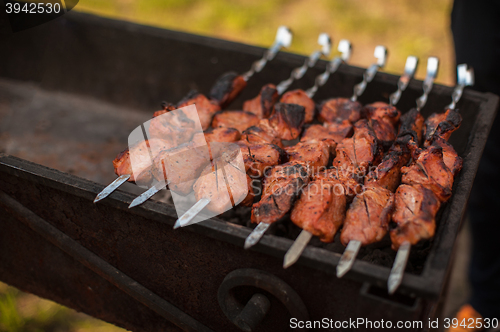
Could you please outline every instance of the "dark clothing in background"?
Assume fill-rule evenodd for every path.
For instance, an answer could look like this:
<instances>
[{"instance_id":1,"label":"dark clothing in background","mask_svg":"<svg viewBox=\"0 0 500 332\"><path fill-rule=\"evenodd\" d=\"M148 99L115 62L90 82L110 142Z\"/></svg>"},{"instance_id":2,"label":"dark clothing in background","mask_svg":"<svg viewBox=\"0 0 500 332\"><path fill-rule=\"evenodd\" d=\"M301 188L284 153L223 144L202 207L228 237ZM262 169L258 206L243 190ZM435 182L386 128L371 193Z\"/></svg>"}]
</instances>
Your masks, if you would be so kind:
<instances>
[{"instance_id":1,"label":"dark clothing in background","mask_svg":"<svg viewBox=\"0 0 500 332\"><path fill-rule=\"evenodd\" d=\"M500 142L500 116L497 116L492 127L480 164L469 201L469 213L472 236L472 250L471 263L469 269L469 277L472 289L470 304L485 318L500 318ZM473 89L484 92L488 91L500 95L500 1L488 0L455 0L452 15L452 29L455 46L456 64L466 63L475 69L475 84Z\"/></svg>"}]
</instances>

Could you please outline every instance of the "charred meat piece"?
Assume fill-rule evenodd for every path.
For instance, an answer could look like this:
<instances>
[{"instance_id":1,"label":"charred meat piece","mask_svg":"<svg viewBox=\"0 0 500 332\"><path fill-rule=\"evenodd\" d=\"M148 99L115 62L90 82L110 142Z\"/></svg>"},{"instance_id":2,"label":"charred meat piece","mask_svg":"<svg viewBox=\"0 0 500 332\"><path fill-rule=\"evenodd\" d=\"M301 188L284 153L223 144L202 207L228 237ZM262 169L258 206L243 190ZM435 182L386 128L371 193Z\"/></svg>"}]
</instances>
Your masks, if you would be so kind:
<instances>
[{"instance_id":1,"label":"charred meat piece","mask_svg":"<svg viewBox=\"0 0 500 332\"><path fill-rule=\"evenodd\" d=\"M248 193L248 182L249 178L244 171L239 169L230 163L217 159L207 165L203 170L193 186L196 200L204 198L210 199L210 203L206 207L211 211L219 214L228 210L240 202L247 200L247 204L251 197L253 202L253 191Z\"/></svg>"},{"instance_id":2,"label":"charred meat piece","mask_svg":"<svg viewBox=\"0 0 500 332\"><path fill-rule=\"evenodd\" d=\"M245 170L250 176L259 178L264 176L266 170L285 161L287 157L285 151L276 145L267 143L259 144L248 144L243 141L237 143L240 147L240 148L245 166Z\"/></svg>"},{"instance_id":3,"label":"charred meat piece","mask_svg":"<svg viewBox=\"0 0 500 332\"><path fill-rule=\"evenodd\" d=\"M153 163L152 157L154 158L160 151L172 148L173 147L172 142L167 140L153 139L149 139L140 142L118 154L116 158L113 161L113 165L115 170L115 174L119 176L128 174L130 175L129 182L141 182L146 183L152 180L151 168Z\"/></svg>"},{"instance_id":4,"label":"charred meat piece","mask_svg":"<svg viewBox=\"0 0 500 332\"><path fill-rule=\"evenodd\" d=\"M367 120L364 119L357 122L354 126L354 134L352 138L347 138L337 145L336 152L336 156L333 163L333 167L348 169L353 169L353 172L357 172L366 175L371 165L375 165L379 163L382 154L382 150L375 135L375 134L368 124Z\"/></svg>"},{"instance_id":5,"label":"charred meat piece","mask_svg":"<svg viewBox=\"0 0 500 332\"><path fill-rule=\"evenodd\" d=\"M355 101L345 98L334 98L324 101L319 107L319 112L318 117L319 121L324 122L329 122L329 123L338 121L349 120L349 122L353 123L357 121L361 118L361 114L362 106L359 102Z\"/></svg>"},{"instance_id":6,"label":"charred meat piece","mask_svg":"<svg viewBox=\"0 0 500 332\"><path fill-rule=\"evenodd\" d=\"M374 171L370 172L365 180L365 185L377 185L392 192L396 190L400 183L401 177L401 167L407 165L411 157L410 151L408 147L408 140L412 139L412 137L408 135L402 138L398 138L393 144L381 162Z\"/></svg>"},{"instance_id":7,"label":"charred meat piece","mask_svg":"<svg viewBox=\"0 0 500 332\"><path fill-rule=\"evenodd\" d=\"M413 141L420 145L422 141L422 133L424 121L424 118L416 108L414 108L409 111L401 116L400 121L400 125L398 135L400 137L407 135L413 136Z\"/></svg>"},{"instance_id":8,"label":"charred meat piece","mask_svg":"<svg viewBox=\"0 0 500 332\"><path fill-rule=\"evenodd\" d=\"M258 96L250 100L244 102L243 106L243 110L254 114L260 119L267 118L271 115L274 105L278 101L279 97L275 84L265 84L262 88Z\"/></svg>"},{"instance_id":9,"label":"charred meat piece","mask_svg":"<svg viewBox=\"0 0 500 332\"><path fill-rule=\"evenodd\" d=\"M278 165L269 170L262 183L263 193L260 201L254 204L252 210L251 219L253 223L258 223L263 222L268 223L272 223L277 221L283 217L291 210L303 187L307 185L309 181L309 172L308 167L300 163L293 162L289 162L282 165Z\"/></svg>"},{"instance_id":10,"label":"charred meat piece","mask_svg":"<svg viewBox=\"0 0 500 332\"><path fill-rule=\"evenodd\" d=\"M220 110L220 106L207 98L203 95L194 90L193 90L177 104L177 108L181 108L190 105L194 104L196 107L200 123L203 130L207 130L211 123L213 115Z\"/></svg>"},{"instance_id":11,"label":"charred meat piece","mask_svg":"<svg viewBox=\"0 0 500 332\"><path fill-rule=\"evenodd\" d=\"M312 122L314 118L315 108L315 104L313 100L308 96L304 90L299 89L291 91L285 93L280 100L281 103L290 104L295 104L303 106L305 110L305 114L304 121L307 123Z\"/></svg>"},{"instance_id":12,"label":"charred meat piece","mask_svg":"<svg viewBox=\"0 0 500 332\"><path fill-rule=\"evenodd\" d=\"M259 123L259 118L252 113L240 110L235 110L231 111L224 111L216 113L213 118L212 123L212 127L216 128L221 127L235 128L241 132L252 126L253 126Z\"/></svg>"},{"instance_id":13,"label":"charred meat piece","mask_svg":"<svg viewBox=\"0 0 500 332\"><path fill-rule=\"evenodd\" d=\"M322 141L329 145L331 153L334 153L337 143L336 145L337 140L339 143L343 138L335 133L332 132L325 127L321 125L312 125L307 128L304 132L301 138L301 142L316 141Z\"/></svg>"},{"instance_id":14,"label":"charred meat piece","mask_svg":"<svg viewBox=\"0 0 500 332\"><path fill-rule=\"evenodd\" d=\"M373 130L380 144L386 149L390 147L397 136L397 129L401 113L401 112L394 107L382 102L377 102L365 106L362 110L361 117L367 119L370 126Z\"/></svg>"},{"instance_id":15,"label":"charred meat piece","mask_svg":"<svg viewBox=\"0 0 500 332\"><path fill-rule=\"evenodd\" d=\"M270 126L268 119L262 119L257 126L253 126L243 131L241 140L249 144L263 144L267 143L274 144L282 148L283 148L282 140L276 136L279 134Z\"/></svg>"},{"instance_id":16,"label":"charred meat piece","mask_svg":"<svg viewBox=\"0 0 500 332\"><path fill-rule=\"evenodd\" d=\"M365 187L364 191L356 196L350 206L347 212L340 238L343 245L345 246L352 240L360 241L364 246L381 240L386 235L394 202L393 193L386 189L376 186L370 187Z\"/></svg>"},{"instance_id":17,"label":"charred meat piece","mask_svg":"<svg viewBox=\"0 0 500 332\"><path fill-rule=\"evenodd\" d=\"M178 108L173 104L166 102L162 102L162 110L161 110L154 112L153 117L153 118L163 114L167 113L176 109Z\"/></svg>"},{"instance_id":18,"label":"charred meat piece","mask_svg":"<svg viewBox=\"0 0 500 332\"><path fill-rule=\"evenodd\" d=\"M459 128L462 120L461 116L457 110L449 109L445 112L441 113L435 113L430 116L425 122L425 127L424 146L429 146L431 143L433 137L438 136L442 138L447 141L452 133Z\"/></svg>"},{"instance_id":19,"label":"charred meat piece","mask_svg":"<svg viewBox=\"0 0 500 332\"><path fill-rule=\"evenodd\" d=\"M365 106L363 110L363 117L371 119L375 118L382 119L387 122L393 125L395 128L399 122L401 116L401 112L395 107L382 102L376 102Z\"/></svg>"},{"instance_id":20,"label":"charred meat piece","mask_svg":"<svg viewBox=\"0 0 500 332\"><path fill-rule=\"evenodd\" d=\"M336 138L336 143L340 143L342 139L352 136L353 132L353 127L352 123L348 120L344 120L342 121L337 121L329 123L324 122L323 126L327 128L331 134L338 138Z\"/></svg>"},{"instance_id":21,"label":"charred meat piece","mask_svg":"<svg viewBox=\"0 0 500 332\"><path fill-rule=\"evenodd\" d=\"M437 146L431 146L420 152L416 161L408 167L402 167L401 171L402 175L402 183L412 185L419 184L433 191L440 201L443 202L447 201L450 197L453 184L453 175L446 165L443 160L443 151L441 147Z\"/></svg>"},{"instance_id":22,"label":"charred meat piece","mask_svg":"<svg viewBox=\"0 0 500 332\"><path fill-rule=\"evenodd\" d=\"M277 103L274 107L273 113L269 119L268 123L276 132L278 138L285 140L292 140L298 138L302 130L304 123L304 115L305 117L304 107L296 104L291 104Z\"/></svg>"},{"instance_id":23,"label":"charred meat piece","mask_svg":"<svg viewBox=\"0 0 500 332\"><path fill-rule=\"evenodd\" d=\"M444 139L438 136L434 136L432 141L432 145L441 147L443 152L443 160L448 169L450 170L454 178L462 168L462 162L463 164L462 158L458 156L458 155L454 149L451 144L450 144Z\"/></svg>"},{"instance_id":24,"label":"charred meat piece","mask_svg":"<svg viewBox=\"0 0 500 332\"><path fill-rule=\"evenodd\" d=\"M285 147L285 151L289 156L289 161L293 163L293 161L302 163L308 166L312 174L318 173L320 171L326 169L330 156L330 147L327 143L320 141L309 141L307 142L300 142L293 146Z\"/></svg>"},{"instance_id":25,"label":"charred meat piece","mask_svg":"<svg viewBox=\"0 0 500 332\"><path fill-rule=\"evenodd\" d=\"M436 226L435 217L440 207L440 201L433 192L420 184L408 185L399 185L399 187L395 194L395 208L391 218L393 222L390 226L390 235L392 243L392 249L397 250L401 244L408 242L413 245L424 239L428 239L434 236Z\"/></svg>"},{"instance_id":26,"label":"charred meat piece","mask_svg":"<svg viewBox=\"0 0 500 332\"><path fill-rule=\"evenodd\" d=\"M344 221L346 208L346 197L344 188L341 182L330 177L326 177L316 176L314 180L305 187L301 196L295 204L291 214L291 219L294 224L320 238L321 242L333 242L336 233Z\"/></svg>"},{"instance_id":27,"label":"charred meat piece","mask_svg":"<svg viewBox=\"0 0 500 332\"><path fill-rule=\"evenodd\" d=\"M212 88L209 95L212 100L216 101L221 108L225 108L227 106L239 95L242 90L246 87L247 83L243 78L235 72L229 72L222 75L216 82Z\"/></svg>"},{"instance_id":28,"label":"charred meat piece","mask_svg":"<svg viewBox=\"0 0 500 332\"><path fill-rule=\"evenodd\" d=\"M233 128L222 127L218 127L205 132L204 134L207 144L214 142L235 142L241 139L241 134L237 129Z\"/></svg>"}]
</instances>

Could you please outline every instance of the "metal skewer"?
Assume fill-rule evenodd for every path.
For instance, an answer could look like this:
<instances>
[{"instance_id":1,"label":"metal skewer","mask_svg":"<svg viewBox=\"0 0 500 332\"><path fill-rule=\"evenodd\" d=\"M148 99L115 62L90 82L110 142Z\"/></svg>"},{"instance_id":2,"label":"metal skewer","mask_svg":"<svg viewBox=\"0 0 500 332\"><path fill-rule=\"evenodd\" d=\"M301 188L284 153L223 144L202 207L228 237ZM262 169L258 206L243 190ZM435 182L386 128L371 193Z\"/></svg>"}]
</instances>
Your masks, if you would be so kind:
<instances>
[{"instance_id":1,"label":"metal skewer","mask_svg":"<svg viewBox=\"0 0 500 332\"><path fill-rule=\"evenodd\" d=\"M384 66L386 62L387 52L386 48L382 46L377 46L374 55L378 60L376 64L371 65L365 72L363 82L355 86L354 90L353 101L355 101L364 91L368 83L372 81L378 69ZM299 235L285 255L284 260L283 267L286 268L292 265L297 261L313 235L309 232L303 229ZM349 249L357 244L355 243L349 243L348 247L344 253L347 255L350 253ZM337 58L332 61L336 61L337 68L342 63L342 59ZM359 251L360 244L358 248L351 248ZM352 261L350 263L352 266ZM353 260L355 256L354 252L354 255ZM339 49L340 51L340 44ZM349 52L350 54L350 47Z\"/></svg>"},{"instance_id":2,"label":"metal skewer","mask_svg":"<svg viewBox=\"0 0 500 332\"><path fill-rule=\"evenodd\" d=\"M289 28L285 26L280 26L277 31L274 43L265 53L263 57L259 60L255 61L252 65L250 70L242 75L243 79L247 81L256 73L260 72L264 68L268 61L273 60L276 55L283 47L287 48L291 45L293 34Z\"/></svg>"},{"instance_id":3,"label":"metal skewer","mask_svg":"<svg viewBox=\"0 0 500 332\"><path fill-rule=\"evenodd\" d=\"M389 99L392 106L398 103L403 91L405 90L416 71L418 64L418 58L414 56L409 56L406 61L404 73L399 79L397 84L398 88L394 93L390 95ZM352 267L356 257L362 245L361 241L354 240L350 240L337 266L337 277L340 278L344 276Z\"/></svg>"},{"instance_id":4,"label":"metal skewer","mask_svg":"<svg viewBox=\"0 0 500 332\"><path fill-rule=\"evenodd\" d=\"M278 94L282 94L295 80L302 78L309 68L313 67L322 56L328 56L331 50L331 39L329 35L325 33L321 33L318 38L318 44L322 46L322 49L312 53L302 66L294 69L289 78L279 83L277 87ZM202 203L198 202L178 219L174 225L174 229L186 225L211 202L209 199L205 199ZM267 230L271 224L261 223L254 230L245 241L245 250L256 244ZM350 43L348 42L349 55L347 59L350 55ZM342 47L346 48L345 41ZM243 75L244 77L249 73Z\"/></svg>"},{"instance_id":5,"label":"metal skewer","mask_svg":"<svg viewBox=\"0 0 500 332\"><path fill-rule=\"evenodd\" d=\"M331 74L335 72L341 64L346 62L350 57L352 48L350 42L347 40L341 40L339 43L338 50L343 54L339 57L337 57L330 61L325 72L316 77L314 86L307 90L306 93L311 99L321 85L322 87L326 82ZM312 234L303 230L285 256L284 266L285 268L291 265L297 261L305 247L312 237ZM247 249L258 243L271 224L261 222L257 226L245 240L244 248Z\"/></svg>"},{"instance_id":6,"label":"metal skewer","mask_svg":"<svg viewBox=\"0 0 500 332\"><path fill-rule=\"evenodd\" d=\"M276 88L279 95L286 91L293 82L302 78L305 74L309 68L314 67L318 60L323 56L328 57L331 51L331 40L330 36L326 33L321 33L318 38L318 44L322 46L322 49L314 52L305 61L303 65L299 67L292 70L291 74L289 78L280 82Z\"/></svg>"},{"instance_id":7,"label":"metal skewer","mask_svg":"<svg viewBox=\"0 0 500 332\"><path fill-rule=\"evenodd\" d=\"M325 72L321 74L316 77L314 86L313 86L306 91L308 97L312 98L320 87L322 87L328 80L331 74L337 71L337 70L342 63L347 63L351 55L352 47L350 41L343 39L339 41L338 50L342 54L336 57L330 61L327 65Z\"/></svg>"},{"instance_id":8,"label":"metal skewer","mask_svg":"<svg viewBox=\"0 0 500 332\"><path fill-rule=\"evenodd\" d=\"M253 63L250 70L242 75L246 82L257 72L260 72L265 66L267 62L272 60L283 47L288 48L291 43L293 35L290 29L285 26L280 26L277 31L274 43L264 54L263 58ZM120 176L109 185L102 190L95 198L94 203L95 203L107 197L130 178L131 174L125 174ZM161 188L155 191L152 186L145 194L147 195L141 197L148 197L145 199L141 199L129 206L129 208L141 204L158 192Z\"/></svg>"},{"instance_id":9,"label":"metal skewer","mask_svg":"<svg viewBox=\"0 0 500 332\"><path fill-rule=\"evenodd\" d=\"M410 242L404 242L399 248L392 268L388 280L388 290L389 294L393 294L401 284L406 266L409 257L411 246ZM454 109L457 103L461 97L465 86L474 85L474 73L472 68L468 69L466 64L457 65L457 85L452 94L452 103L445 108ZM421 99L425 102L421 106L422 108L425 104L427 97ZM424 87L424 93L428 94L430 90L426 91ZM438 62L436 62L436 67L438 66ZM428 73L429 71L429 65L428 67ZM431 82L431 88L432 86L432 80ZM437 72L437 67L435 71ZM417 103L421 98L417 102Z\"/></svg>"},{"instance_id":10,"label":"metal skewer","mask_svg":"<svg viewBox=\"0 0 500 332\"><path fill-rule=\"evenodd\" d=\"M356 85L355 84L353 96L351 98L352 101L357 101L357 98L365 91L367 84L371 82L375 76L379 69L383 68L386 63L388 53L386 47L380 45L376 47L374 53L374 57L378 59L378 61L370 66L363 74L363 81Z\"/></svg>"}]
</instances>

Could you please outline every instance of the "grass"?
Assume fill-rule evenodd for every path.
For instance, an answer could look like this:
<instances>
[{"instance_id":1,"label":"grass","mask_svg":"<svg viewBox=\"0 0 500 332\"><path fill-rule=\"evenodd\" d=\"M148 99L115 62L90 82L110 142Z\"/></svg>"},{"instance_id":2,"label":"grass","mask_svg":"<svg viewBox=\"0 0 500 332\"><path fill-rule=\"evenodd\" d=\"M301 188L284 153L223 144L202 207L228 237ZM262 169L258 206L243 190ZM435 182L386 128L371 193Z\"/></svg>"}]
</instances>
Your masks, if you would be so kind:
<instances>
[{"instance_id":1,"label":"grass","mask_svg":"<svg viewBox=\"0 0 500 332\"><path fill-rule=\"evenodd\" d=\"M119 332L124 330L68 308L50 301L39 298L34 295L22 292L13 287L0 283L0 332L65 332L69 331L74 332Z\"/></svg>"},{"instance_id":2,"label":"grass","mask_svg":"<svg viewBox=\"0 0 500 332\"><path fill-rule=\"evenodd\" d=\"M306 55L316 49L317 36L322 32L330 33L336 45L341 38L349 38L355 47L351 63L358 66L367 67L373 60L373 51L376 45L381 44L387 46L390 52L389 60L385 71L393 73L401 73L408 55L418 56L422 61L416 76L422 80L425 76L425 64L428 56L438 56L441 60L441 69L436 82L453 85L455 69L450 24L451 0L421 0L417 1L403 0L300 0L291 1L277 0L230 1L216 0L152 0L144 1L122 0L81 0L75 9L103 16L176 30L217 37L260 46L268 46L272 43L276 29L281 24L289 25L294 32L294 39L290 51Z\"/></svg>"},{"instance_id":3,"label":"grass","mask_svg":"<svg viewBox=\"0 0 500 332\"><path fill-rule=\"evenodd\" d=\"M316 42L319 32L331 33L335 46L341 38L349 38L355 47L351 63L358 66L367 67L373 60L373 50L378 43L387 46L390 52L389 60L385 71L398 74L402 72L406 57L410 55L419 56L421 63L416 76L422 80L425 76L425 64L427 56L438 56L441 60L441 69L436 82L453 85L455 68L451 35L449 28L452 0L296 0L292 1L276 0L235 0L231 1L215 0L81 0L75 9L83 12L165 28L221 38L266 47L272 43L277 27L282 24L290 26L294 32L294 40L289 51L306 55L317 48ZM19 291L0 282L0 332L35 331L111 332L123 330L56 304Z\"/></svg>"}]
</instances>

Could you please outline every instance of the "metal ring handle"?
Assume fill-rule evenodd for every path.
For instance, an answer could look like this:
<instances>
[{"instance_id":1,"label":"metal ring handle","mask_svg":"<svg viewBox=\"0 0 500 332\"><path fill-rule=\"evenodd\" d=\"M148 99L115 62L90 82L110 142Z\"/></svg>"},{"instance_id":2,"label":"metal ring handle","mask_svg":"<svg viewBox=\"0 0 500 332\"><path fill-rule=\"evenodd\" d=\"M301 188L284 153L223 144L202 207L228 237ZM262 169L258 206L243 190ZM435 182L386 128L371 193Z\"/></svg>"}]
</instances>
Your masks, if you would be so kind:
<instances>
[{"instance_id":1,"label":"metal ring handle","mask_svg":"<svg viewBox=\"0 0 500 332\"><path fill-rule=\"evenodd\" d=\"M242 286L251 286L262 290L272 295L284 305L292 317L301 320L309 320L309 315L306 306L298 294L286 283L272 274L261 270L246 268L232 271L225 277L218 290L218 301L221 308L224 313L234 324L247 331L252 331L242 323L241 316L242 311L247 311L244 316L248 316L248 306L253 306L266 313L265 307L265 300L261 298L257 300L264 305L255 305L251 303L255 296L250 300L247 306L241 303L235 296L235 289ZM257 313L253 316L262 319L262 314Z\"/></svg>"}]
</instances>

